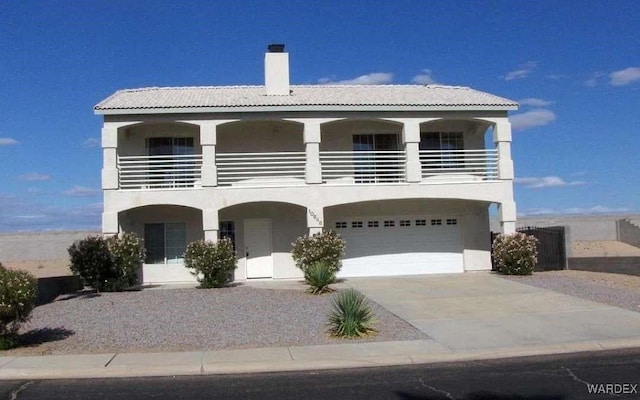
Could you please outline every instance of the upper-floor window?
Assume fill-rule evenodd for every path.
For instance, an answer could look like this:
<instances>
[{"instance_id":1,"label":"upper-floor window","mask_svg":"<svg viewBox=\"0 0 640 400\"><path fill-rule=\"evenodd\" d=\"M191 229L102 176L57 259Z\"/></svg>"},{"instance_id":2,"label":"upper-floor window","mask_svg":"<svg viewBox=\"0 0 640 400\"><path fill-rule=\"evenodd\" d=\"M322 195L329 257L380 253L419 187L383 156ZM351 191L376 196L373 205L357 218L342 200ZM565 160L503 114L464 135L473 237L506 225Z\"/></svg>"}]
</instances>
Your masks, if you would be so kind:
<instances>
[{"instance_id":1,"label":"upper-floor window","mask_svg":"<svg viewBox=\"0 0 640 400\"><path fill-rule=\"evenodd\" d=\"M463 132L421 132L420 139L419 149L426 152L420 154L420 160L424 167L429 169L438 168L455 168L464 162L464 156L459 151L464 150Z\"/></svg>"},{"instance_id":2,"label":"upper-floor window","mask_svg":"<svg viewBox=\"0 0 640 400\"><path fill-rule=\"evenodd\" d=\"M194 139L190 137L154 137L146 139L146 145L148 156L150 156L149 163L150 174L149 183L149 187L189 187L193 186L193 176L189 171L192 167L191 161L182 157L177 158L173 156L188 156L194 154Z\"/></svg>"},{"instance_id":3,"label":"upper-floor window","mask_svg":"<svg viewBox=\"0 0 640 400\"><path fill-rule=\"evenodd\" d=\"M354 153L361 152L365 153L361 155L354 155L354 171L356 183L393 182L398 181L400 177L398 174L400 163L397 155L393 153L376 153L374 152L397 151L399 148L399 138L397 134L355 134L353 137L353 149Z\"/></svg>"},{"instance_id":4,"label":"upper-floor window","mask_svg":"<svg viewBox=\"0 0 640 400\"><path fill-rule=\"evenodd\" d=\"M149 156L164 155L194 155L194 142L193 138L187 137L154 137L152 138L147 138L146 145Z\"/></svg>"}]
</instances>

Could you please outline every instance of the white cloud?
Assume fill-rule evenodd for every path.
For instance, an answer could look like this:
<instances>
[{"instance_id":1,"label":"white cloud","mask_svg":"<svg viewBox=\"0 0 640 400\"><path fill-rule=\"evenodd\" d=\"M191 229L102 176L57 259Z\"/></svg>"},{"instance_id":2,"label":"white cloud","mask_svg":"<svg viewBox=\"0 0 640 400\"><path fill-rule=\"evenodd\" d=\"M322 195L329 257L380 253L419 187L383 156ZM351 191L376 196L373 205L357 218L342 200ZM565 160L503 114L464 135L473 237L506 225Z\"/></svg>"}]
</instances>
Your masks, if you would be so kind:
<instances>
[{"instance_id":1,"label":"white cloud","mask_svg":"<svg viewBox=\"0 0 640 400\"><path fill-rule=\"evenodd\" d=\"M594 72L591 76L586 82L585 80L585 85L588 87L596 87L601 77L605 76L607 74L600 72Z\"/></svg>"},{"instance_id":2,"label":"white cloud","mask_svg":"<svg viewBox=\"0 0 640 400\"><path fill-rule=\"evenodd\" d=\"M636 81L640 81L640 67L630 67L625 69L613 72L609 74L610 84L614 86L623 86L628 85Z\"/></svg>"},{"instance_id":3,"label":"white cloud","mask_svg":"<svg viewBox=\"0 0 640 400\"><path fill-rule=\"evenodd\" d=\"M88 148L93 148L97 147L101 145L101 143L100 139L96 138L88 138L82 143L83 147Z\"/></svg>"},{"instance_id":4,"label":"white cloud","mask_svg":"<svg viewBox=\"0 0 640 400\"><path fill-rule=\"evenodd\" d=\"M517 101L521 105L533 106L538 107L543 107L551 105L553 102L538 98L525 98Z\"/></svg>"},{"instance_id":5,"label":"white cloud","mask_svg":"<svg viewBox=\"0 0 640 400\"><path fill-rule=\"evenodd\" d=\"M513 130L524 130L535 127L546 125L556 120L556 115L553 111L546 109L535 109L533 110L516 114L510 117Z\"/></svg>"},{"instance_id":6,"label":"white cloud","mask_svg":"<svg viewBox=\"0 0 640 400\"><path fill-rule=\"evenodd\" d=\"M20 197L13 195L0 195L0 232L17 231L69 230L99 230L103 206L100 202L86 204L75 207L67 207L59 205L53 205L48 202L40 202L31 197Z\"/></svg>"},{"instance_id":7,"label":"white cloud","mask_svg":"<svg viewBox=\"0 0 640 400\"><path fill-rule=\"evenodd\" d=\"M86 187L82 186L77 186L77 185L72 188L63 192L64 195L76 197L87 197L94 196L98 195L101 191L99 190Z\"/></svg>"},{"instance_id":8,"label":"white cloud","mask_svg":"<svg viewBox=\"0 0 640 400\"><path fill-rule=\"evenodd\" d=\"M0 147L5 146L15 145L18 143L15 139L9 138L0 138Z\"/></svg>"},{"instance_id":9,"label":"white cloud","mask_svg":"<svg viewBox=\"0 0 640 400\"><path fill-rule=\"evenodd\" d=\"M585 184L585 181L572 181L568 182L557 176L548 176L544 177L529 177L515 178L514 181L517 184L521 184L528 188L535 189L552 187L556 187L573 186Z\"/></svg>"},{"instance_id":10,"label":"white cloud","mask_svg":"<svg viewBox=\"0 0 640 400\"><path fill-rule=\"evenodd\" d=\"M506 73L503 79L508 81L517 79L521 79L525 78L530 75L530 73L537 67L537 62L529 61L519 66L519 68L515 70Z\"/></svg>"},{"instance_id":11,"label":"white cloud","mask_svg":"<svg viewBox=\"0 0 640 400\"><path fill-rule=\"evenodd\" d=\"M518 214L520 216L529 216L552 215L577 214L585 215L592 214L606 214L625 213L631 211L627 208L621 207L611 207L599 205L591 207L576 207L561 209L542 208L529 210Z\"/></svg>"},{"instance_id":12,"label":"white cloud","mask_svg":"<svg viewBox=\"0 0 640 400\"><path fill-rule=\"evenodd\" d=\"M21 175L18 176L18 179L28 181L45 181L51 179L50 175L43 174L32 172L34 173L29 173Z\"/></svg>"},{"instance_id":13,"label":"white cloud","mask_svg":"<svg viewBox=\"0 0 640 400\"><path fill-rule=\"evenodd\" d=\"M418 84L422 85L435 84L437 83L435 79L433 77L433 72L429 69L423 69L421 74L416 75L412 78L412 82Z\"/></svg>"},{"instance_id":14,"label":"white cloud","mask_svg":"<svg viewBox=\"0 0 640 400\"><path fill-rule=\"evenodd\" d=\"M343 85L368 85L385 84L390 83L393 79L393 74L391 73L376 72L365 75L360 76L356 78L348 80L337 81L333 81L329 78L321 78L318 82L324 84Z\"/></svg>"}]
</instances>

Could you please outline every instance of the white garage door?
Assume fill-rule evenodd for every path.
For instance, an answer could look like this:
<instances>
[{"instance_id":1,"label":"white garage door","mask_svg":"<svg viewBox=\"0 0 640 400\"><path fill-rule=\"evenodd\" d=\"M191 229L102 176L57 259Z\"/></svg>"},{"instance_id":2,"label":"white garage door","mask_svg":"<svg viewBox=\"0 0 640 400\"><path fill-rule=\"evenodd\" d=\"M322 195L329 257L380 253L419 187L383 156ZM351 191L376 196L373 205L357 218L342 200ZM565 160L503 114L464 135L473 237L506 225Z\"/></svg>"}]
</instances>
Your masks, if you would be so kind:
<instances>
[{"instance_id":1,"label":"white garage door","mask_svg":"<svg viewBox=\"0 0 640 400\"><path fill-rule=\"evenodd\" d=\"M457 217L404 217L375 217L342 219L334 222L333 228L346 240L346 253L339 276L344 277L407 275L464 272L460 223Z\"/></svg>"}]
</instances>

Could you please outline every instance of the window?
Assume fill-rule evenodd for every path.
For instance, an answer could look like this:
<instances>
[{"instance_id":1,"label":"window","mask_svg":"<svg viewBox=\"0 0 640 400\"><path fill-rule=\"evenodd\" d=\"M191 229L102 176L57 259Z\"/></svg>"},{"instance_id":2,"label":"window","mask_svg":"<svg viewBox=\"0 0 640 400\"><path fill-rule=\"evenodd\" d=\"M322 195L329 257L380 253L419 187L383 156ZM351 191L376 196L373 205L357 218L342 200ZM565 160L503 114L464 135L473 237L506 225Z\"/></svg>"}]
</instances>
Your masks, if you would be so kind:
<instances>
[{"instance_id":1,"label":"window","mask_svg":"<svg viewBox=\"0 0 640 400\"><path fill-rule=\"evenodd\" d=\"M394 134L357 134L353 136L353 151L364 153L361 155L354 155L354 171L356 183L395 182L400 180L398 173L400 166L400 161L396 154L376 154L373 152L384 151L397 151L399 147L398 143L399 141L398 135Z\"/></svg>"},{"instance_id":2,"label":"window","mask_svg":"<svg viewBox=\"0 0 640 400\"><path fill-rule=\"evenodd\" d=\"M420 159L424 168L432 169L437 168L454 168L463 164L463 155L459 151L464 150L463 132L421 132L419 148L421 151Z\"/></svg>"},{"instance_id":3,"label":"window","mask_svg":"<svg viewBox=\"0 0 640 400\"><path fill-rule=\"evenodd\" d=\"M186 223L151 223L144 225L144 240L146 251L146 256L145 263L150 264L169 264L182 263L184 253L186 250Z\"/></svg>"},{"instance_id":4,"label":"window","mask_svg":"<svg viewBox=\"0 0 640 400\"><path fill-rule=\"evenodd\" d=\"M419 220L415 220L415 225L418 226L426 226L426 220L422 219L417 219Z\"/></svg>"},{"instance_id":5,"label":"window","mask_svg":"<svg viewBox=\"0 0 640 400\"><path fill-rule=\"evenodd\" d=\"M375 228L379 227L379 222L377 221L368 221L368 225L366 225L370 228Z\"/></svg>"},{"instance_id":6,"label":"window","mask_svg":"<svg viewBox=\"0 0 640 400\"><path fill-rule=\"evenodd\" d=\"M438 225L442 225L442 220L440 219L430 219L432 220L430 222L432 226Z\"/></svg>"},{"instance_id":7,"label":"window","mask_svg":"<svg viewBox=\"0 0 640 400\"><path fill-rule=\"evenodd\" d=\"M336 222L335 226L337 229L346 228L347 228L347 222L346 222L340 221L342 222Z\"/></svg>"},{"instance_id":8,"label":"window","mask_svg":"<svg viewBox=\"0 0 640 400\"><path fill-rule=\"evenodd\" d=\"M395 225L395 221L391 220L385 220L384 223L384 227L394 227Z\"/></svg>"},{"instance_id":9,"label":"window","mask_svg":"<svg viewBox=\"0 0 640 400\"><path fill-rule=\"evenodd\" d=\"M191 161L177 159L173 156L186 156L194 154L194 139L189 137L155 137L146 139L147 154L151 157L150 174L150 185L152 188L165 187L188 187L193 186L193 175L190 175L188 170L192 168Z\"/></svg>"},{"instance_id":10,"label":"window","mask_svg":"<svg viewBox=\"0 0 640 400\"><path fill-rule=\"evenodd\" d=\"M400 226L403 227L407 227L411 226L411 221L409 220L400 220Z\"/></svg>"},{"instance_id":11,"label":"window","mask_svg":"<svg viewBox=\"0 0 640 400\"><path fill-rule=\"evenodd\" d=\"M219 237L222 239L227 238L231 240L234 249L236 248L235 235L235 226L234 221L221 221L219 224Z\"/></svg>"},{"instance_id":12,"label":"window","mask_svg":"<svg viewBox=\"0 0 640 400\"><path fill-rule=\"evenodd\" d=\"M351 223L351 227L354 228L362 228L363 226L363 222L361 221L354 221Z\"/></svg>"},{"instance_id":13,"label":"window","mask_svg":"<svg viewBox=\"0 0 640 400\"><path fill-rule=\"evenodd\" d=\"M457 219L447 219L446 222L447 225L457 225Z\"/></svg>"}]
</instances>

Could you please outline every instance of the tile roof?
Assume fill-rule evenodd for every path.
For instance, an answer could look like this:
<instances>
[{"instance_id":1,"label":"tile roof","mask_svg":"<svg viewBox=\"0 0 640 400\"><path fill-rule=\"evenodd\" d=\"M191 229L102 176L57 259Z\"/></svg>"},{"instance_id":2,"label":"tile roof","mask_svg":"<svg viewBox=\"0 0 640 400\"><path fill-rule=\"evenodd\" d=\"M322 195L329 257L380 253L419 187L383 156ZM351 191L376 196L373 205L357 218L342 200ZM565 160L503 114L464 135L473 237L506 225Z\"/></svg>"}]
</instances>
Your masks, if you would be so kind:
<instances>
[{"instance_id":1,"label":"tile roof","mask_svg":"<svg viewBox=\"0 0 640 400\"><path fill-rule=\"evenodd\" d=\"M99 114L137 113L170 111L175 112L201 112L251 111L261 109L296 111L301 110L339 110L365 108L370 110L383 109L413 109L418 110L441 109L485 109L508 110L517 109L517 103L508 99L466 87L430 85L292 85L290 96L266 96L264 86L222 86L200 87L156 87L120 90L95 106L94 111Z\"/></svg>"}]
</instances>

